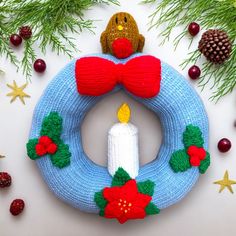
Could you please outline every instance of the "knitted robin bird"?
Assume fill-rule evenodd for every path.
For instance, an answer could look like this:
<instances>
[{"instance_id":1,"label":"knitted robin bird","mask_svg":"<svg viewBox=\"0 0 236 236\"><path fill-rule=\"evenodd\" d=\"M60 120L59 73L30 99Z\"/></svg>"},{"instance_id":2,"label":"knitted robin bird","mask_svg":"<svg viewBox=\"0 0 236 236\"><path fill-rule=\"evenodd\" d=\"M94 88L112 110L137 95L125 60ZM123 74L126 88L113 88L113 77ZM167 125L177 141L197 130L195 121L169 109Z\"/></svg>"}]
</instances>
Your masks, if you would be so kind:
<instances>
[{"instance_id":1,"label":"knitted robin bird","mask_svg":"<svg viewBox=\"0 0 236 236\"><path fill-rule=\"evenodd\" d=\"M140 34L137 24L133 17L129 13L123 12L119 12L112 16L105 30L102 34L100 40L102 47L102 51L107 54L111 54L120 59L123 59L128 57L134 53L138 52L142 52L144 46L145 40L144 36Z\"/></svg>"}]
</instances>

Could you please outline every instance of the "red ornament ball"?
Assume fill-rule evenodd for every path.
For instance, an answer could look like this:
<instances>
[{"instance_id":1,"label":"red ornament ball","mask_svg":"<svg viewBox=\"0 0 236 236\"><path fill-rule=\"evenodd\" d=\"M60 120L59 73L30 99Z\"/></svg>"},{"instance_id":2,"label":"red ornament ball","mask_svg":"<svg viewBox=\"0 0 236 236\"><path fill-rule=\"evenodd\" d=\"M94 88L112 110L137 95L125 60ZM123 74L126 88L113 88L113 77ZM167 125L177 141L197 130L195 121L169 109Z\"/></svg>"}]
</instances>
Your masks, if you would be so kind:
<instances>
[{"instance_id":1,"label":"red ornament ball","mask_svg":"<svg viewBox=\"0 0 236 236\"><path fill-rule=\"evenodd\" d=\"M19 33L21 37L25 40L29 39L29 37L30 39L32 35L32 31L30 27L28 26L23 26L19 29Z\"/></svg>"},{"instance_id":2,"label":"red ornament ball","mask_svg":"<svg viewBox=\"0 0 236 236\"><path fill-rule=\"evenodd\" d=\"M37 59L34 63L34 70L39 73L43 73L46 69L46 65L45 61L41 59Z\"/></svg>"},{"instance_id":3,"label":"red ornament ball","mask_svg":"<svg viewBox=\"0 0 236 236\"><path fill-rule=\"evenodd\" d=\"M118 58L119 59L124 59L132 55L133 54L133 50L132 43L126 38L117 38L112 44L112 49L114 56Z\"/></svg>"},{"instance_id":4,"label":"red ornament ball","mask_svg":"<svg viewBox=\"0 0 236 236\"><path fill-rule=\"evenodd\" d=\"M24 201L21 199L16 199L11 203L10 207L10 211L13 216L16 216L22 213L24 209L25 205Z\"/></svg>"},{"instance_id":5,"label":"red ornament ball","mask_svg":"<svg viewBox=\"0 0 236 236\"><path fill-rule=\"evenodd\" d=\"M0 172L0 188L10 187L9 186L11 185L11 181L12 181L11 177L8 173L4 172Z\"/></svg>"},{"instance_id":6,"label":"red ornament ball","mask_svg":"<svg viewBox=\"0 0 236 236\"><path fill-rule=\"evenodd\" d=\"M12 34L10 37L10 40L11 44L17 47L17 46L21 45L22 41L22 37L20 35L16 34Z\"/></svg>"},{"instance_id":7,"label":"red ornament ball","mask_svg":"<svg viewBox=\"0 0 236 236\"><path fill-rule=\"evenodd\" d=\"M225 138L221 139L218 143L218 147L219 151L223 153L228 152L231 148L231 141L229 140L230 139Z\"/></svg>"},{"instance_id":8,"label":"red ornament ball","mask_svg":"<svg viewBox=\"0 0 236 236\"><path fill-rule=\"evenodd\" d=\"M199 78L201 74L201 71L199 67L195 65L193 65L193 66L189 68L188 73L189 77L193 80L195 80Z\"/></svg>"},{"instance_id":9,"label":"red ornament ball","mask_svg":"<svg viewBox=\"0 0 236 236\"><path fill-rule=\"evenodd\" d=\"M193 23L190 23L188 27L188 32L189 30L190 35L195 36L199 33L200 29L199 23L198 25L196 22L191 22Z\"/></svg>"}]
</instances>

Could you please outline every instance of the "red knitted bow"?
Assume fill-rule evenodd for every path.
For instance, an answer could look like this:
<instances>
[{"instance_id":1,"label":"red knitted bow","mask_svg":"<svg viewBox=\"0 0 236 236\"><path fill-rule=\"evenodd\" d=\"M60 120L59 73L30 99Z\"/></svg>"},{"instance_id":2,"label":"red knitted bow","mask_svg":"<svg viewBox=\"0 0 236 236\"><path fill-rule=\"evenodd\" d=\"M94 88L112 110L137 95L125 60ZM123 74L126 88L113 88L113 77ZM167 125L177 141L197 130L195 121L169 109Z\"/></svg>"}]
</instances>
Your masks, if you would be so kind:
<instances>
[{"instance_id":1,"label":"red knitted bow","mask_svg":"<svg viewBox=\"0 0 236 236\"><path fill-rule=\"evenodd\" d=\"M125 64L116 64L109 60L97 57L87 57L77 60L76 64L75 73L78 92L82 95L95 96L99 96L104 94L110 91L115 87L117 83L123 84L123 85L128 91L137 96L144 98L150 98L155 96L159 93L160 89L161 75L161 64L160 60L152 56L140 56L130 60Z\"/></svg>"}]
</instances>

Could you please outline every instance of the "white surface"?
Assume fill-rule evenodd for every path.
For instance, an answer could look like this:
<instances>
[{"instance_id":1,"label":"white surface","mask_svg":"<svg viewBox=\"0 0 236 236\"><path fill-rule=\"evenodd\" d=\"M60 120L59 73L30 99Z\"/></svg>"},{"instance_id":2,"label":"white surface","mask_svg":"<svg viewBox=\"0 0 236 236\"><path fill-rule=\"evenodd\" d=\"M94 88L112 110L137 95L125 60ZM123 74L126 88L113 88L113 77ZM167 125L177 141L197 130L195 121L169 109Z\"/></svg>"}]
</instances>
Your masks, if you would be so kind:
<instances>
[{"instance_id":1,"label":"white surface","mask_svg":"<svg viewBox=\"0 0 236 236\"><path fill-rule=\"evenodd\" d=\"M139 166L139 156L138 131L137 127L130 123L117 123L112 126L108 133L108 156L107 154L108 160L108 169L109 173L113 176L119 167L122 167L133 179L138 176Z\"/></svg>"},{"instance_id":2,"label":"white surface","mask_svg":"<svg viewBox=\"0 0 236 236\"><path fill-rule=\"evenodd\" d=\"M235 93L224 98L216 105L208 100L211 91L206 90L201 93L193 81L193 86L197 88L205 104L209 115L210 125L210 150L212 158L212 164L206 175L202 176L192 192L180 203L163 211L157 216L147 218L143 221L133 221L121 226L115 221L110 221L97 216L80 212L56 199L44 183L36 167L35 163L27 158L25 147L30 127L33 110L44 89L51 80L69 61L65 56L58 57L49 51L45 58L48 66L47 72L42 76L34 75L26 91L31 95L31 99L26 99L26 106L22 105L19 101L9 104L10 98L5 96L9 91L6 85L14 80L20 85L25 82L21 74L17 74L13 66L0 60L0 68L4 68L6 75L0 79L0 152L8 157L4 160L0 160L0 171L7 171L13 176L13 183L10 189L0 190L0 236L49 236L53 235L60 236L73 236L94 235L98 236L111 235L116 236L120 235L125 236L152 236L156 235L165 236L177 235L184 236L206 236L210 235L219 236L234 236L236 232L235 222L236 202L236 194L231 194L227 189L218 195L219 186L211 184L212 182L222 178L226 168L231 178L236 180L236 130L233 126L234 119L236 119ZM155 157L161 142L161 134L159 122L154 114L122 93L119 93L104 99L98 105L91 110L83 124L83 141L86 153L97 163L105 165L107 149L107 133L109 129L116 121L116 110L123 102L127 102L132 110L132 117L131 122L138 127L140 135L140 161L142 165ZM139 4L137 0L129 1L121 0L121 7L114 6L96 7L86 13L87 18L102 19L96 22L95 35L85 32L78 39L78 44L82 53L76 56L89 53L100 52L99 38L112 14L118 11L128 11L134 16L138 23L141 32L146 38L146 44L144 51L160 58L170 64L186 76L188 71L182 71L178 66L188 52L187 47L189 40L183 41L177 51L173 51L173 46L171 42L162 47L158 47L160 39L156 37L158 30L147 31L148 16L152 13L153 7ZM15 198L23 198L27 204L24 213L16 218L12 217L8 211L10 203ZM223 137L228 137L233 143L232 151L224 155L220 154L217 149L217 141ZM181 27L176 31L182 31ZM236 191L236 186L232 188Z\"/></svg>"}]
</instances>

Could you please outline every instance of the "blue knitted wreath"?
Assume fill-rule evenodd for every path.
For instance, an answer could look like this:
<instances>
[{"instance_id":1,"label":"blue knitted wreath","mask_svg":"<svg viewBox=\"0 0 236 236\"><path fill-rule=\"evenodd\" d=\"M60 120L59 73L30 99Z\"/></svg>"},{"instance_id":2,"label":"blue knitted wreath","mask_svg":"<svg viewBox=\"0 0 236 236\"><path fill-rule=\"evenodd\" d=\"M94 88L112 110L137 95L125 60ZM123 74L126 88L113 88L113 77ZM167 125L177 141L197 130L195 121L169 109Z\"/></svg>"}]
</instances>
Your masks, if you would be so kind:
<instances>
[{"instance_id":1,"label":"blue knitted wreath","mask_svg":"<svg viewBox=\"0 0 236 236\"><path fill-rule=\"evenodd\" d=\"M97 205L94 199L95 194L105 187L112 185L112 178L105 167L100 166L92 162L86 155L83 150L81 139L80 127L87 112L103 97L107 97L112 94L124 88L118 85L112 92L100 97L82 96L78 94L76 86L75 75L75 59L61 71L53 80L49 85L37 105L34 113L30 135L30 139L34 140L40 136L42 122L51 112L55 112L60 115L63 123L60 138L57 142L67 144L70 152L70 161L66 167L62 168L56 167L47 155L36 160L39 169L45 181L53 193L60 199L76 208L89 213L98 213L100 209ZM141 167L138 175L135 181L140 182L151 180L155 185L155 190L152 197L152 202L161 209L167 208L181 200L192 188L198 179L200 170L196 167L189 168L184 171L174 171L169 162L175 152L184 148L183 139L183 135L188 125L196 126L201 130L201 134L204 141L203 147L207 150L208 144L208 119L202 102L197 94L188 82L175 70L170 66L161 61L162 73L161 88L160 93L156 97L149 99L142 99L129 94L133 98L154 112L161 122L163 137L162 144L155 160ZM126 59L120 60L110 55L98 54L97 57L104 58L115 63L125 63L131 59L137 57L144 55L142 54L136 54Z\"/></svg>"}]
</instances>

